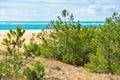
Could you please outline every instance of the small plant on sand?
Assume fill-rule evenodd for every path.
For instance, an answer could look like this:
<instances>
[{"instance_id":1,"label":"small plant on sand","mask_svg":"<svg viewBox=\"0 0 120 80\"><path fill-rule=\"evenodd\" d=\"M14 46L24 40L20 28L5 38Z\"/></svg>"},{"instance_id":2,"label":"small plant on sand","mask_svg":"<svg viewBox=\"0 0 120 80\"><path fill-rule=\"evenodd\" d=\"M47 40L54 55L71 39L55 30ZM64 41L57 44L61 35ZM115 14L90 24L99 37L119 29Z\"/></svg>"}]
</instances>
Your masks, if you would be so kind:
<instances>
[{"instance_id":1,"label":"small plant on sand","mask_svg":"<svg viewBox=\"0 0 120 80\"><path fill-rule=\"evenodd\" d=\"M26 31L21 29L23 28L21 26L17 26L17 30L15 31L11 30L10 29L8 34L7 32L7 37L3 39L3 43L1 44L5 45L6 49L5 53L3 54L3 58L1 62L0 63L0 70L1 68L0 72L1 78L4 79L9 80L7 79L12 80L14 79L22 76L21 72L19 70L27 63L24 63L24 57L22 53L21 52L21 48L22 50L25 39L22 38L22 37L25 32Z\"/></svg>"},{"instance_id":2,"label":"small plant on sand","mask_svg":"<svg viewBox=\"0 0 120 80\"><path fill-rule=\"evenodd\" d=\"M0 79L5 80L16 80L20 79L20 80L24 78L24 77L23 73L22 75L23 69L26 65L27 64L29 63L34 59L30 56L28 55L32 52L33 54L35 51L28 52L27 49L31 47L26 46L25 48L24 44L25 38L24 40L23 36L25 32L25 30L23 30L21 26L17 26L17 29L15 30L9 30L9 33L7 33L7 37L3 39L3 43L1 43L5 46L6 50L5 48L5 52L2 56L2 58L0 62ZM32 44L31 42L30 44ZM32 48L32 45L31 46Z\"/></svg>"},{"instance_id":3,"label":"small plant on sand","mask_svg":"<svg viewBox=\"0 0 120 80\"><path fill-rule=\"evenodd\" d=\"M24 47L25 51L25 55L30 56L28 57L32 56L30 57L39 56L41 55L41 52L40 45L35 42L33 36L30 40L29 44L26 45L25 43Z\"/></svg>"},{"instance_id":4,"label":"small plant on sand","mask_svg":"<svg viewBox=\"0 0 120 80\"><path fill-rule=\"evenodd\" d=\"M37 61L34 66L33 69L31 66L27 66L24 70L24 73L28 80L42 80L44 75L45 75L44 70L44 66L42 62L41 61Z\"/></svg>"}]
</instances>

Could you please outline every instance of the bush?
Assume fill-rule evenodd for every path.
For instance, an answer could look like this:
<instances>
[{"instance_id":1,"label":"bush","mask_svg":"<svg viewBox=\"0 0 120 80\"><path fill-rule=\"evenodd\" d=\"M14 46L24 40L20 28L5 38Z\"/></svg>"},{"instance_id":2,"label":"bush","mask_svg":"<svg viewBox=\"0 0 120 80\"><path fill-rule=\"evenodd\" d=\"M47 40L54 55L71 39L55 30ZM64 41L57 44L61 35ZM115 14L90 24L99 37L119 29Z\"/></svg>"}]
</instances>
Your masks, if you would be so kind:
<instances>
[{"instance_id":1,"label":"bush","mask_svg":"<svg viewBox=\"0 0 120 80\"><path fill-rule=\"evenodd\" d=\"M65 19L65 23L58 15L58 20L54 22L53 20L50 24L49 24L47 28L52 27L53 29L52 31L51 29L49 33L47 29L46 31L46 29L39 33L37 36L42 42L41 47L42 45L41 50L42 52L40 53L46 57L51 57L62 61L70 64L79 65L84 66L85 63L89 61L88 56L88 55L91 51L90 44L91 40L94 36L94 33L96 28L93 28L91 25L91 28L87 28L86 26L84 27L83 28L78 20L78 22L74 22L73 20L74 18L72 14L71 13L70 18L67 11L65 10L61 11L63 12L62 14ZM69 22L66 21L67 17L69 17Z\"/></svg>"},{"instance_id":2,"label":"bush","mask_svg":"<svg viewBox=\"0 0 120 80\"><path fill-rule=\"evenodd\" d=\"M3 41L3 45L5 45L6 49L5 53L1 56L3 57L0 63L0 73L1 79L6 79L6 80L10 79L8 80L12 79L16 79L21 77L22 80L22 76L23 76L21 72L19 71L23 66L24 64L25 66L26 62L24 62L24 58L23 53L19 50L23 49L23 46L25 39L22 38L23 35L25 31L24 29L23 31L21 26L17 26L17 27L16 31L10 30L8 34L7 32L7 38L4 38Z\"/></svg>"},{"instance_id":3,"label":"bush","mask_svg":"<svg viewBox=\"0 0 120 80\"><path fill-rule=\"evenodd\" d=\"M40 50L39 45L36 43L35 43L33 39L31 39L30 44L26 45L24 43L25 39L21 37L24 35L25 31L24 29L23 31L21 26L17 26L17 29L15 30L9 30L9 33L7 33L7 37L3 39L3 43L1 44L5 45L6 49L5 48L5 52L6 53L2 54L2 58L0 62L0 80L2 79L3 80L16 80L20 79L20 80L24 79L24 75L21 73L23 73L22 70L25 66L33 60L33 56L31 55L36 55L36 56L40 55L40 51L39 53ZM40 71L40 70L43 72L43 70L42 70L40 69L43 68L38 65L42 65L41 64L40 62L37 62L36 65L37 70ZM37 74L38 78L40 73L40 76L40 78L42 74L44 74L39 72ZM41 68L39 69L39 67Z\"/></svg>"},{"instance_id":4,"label":"bush","mask_svg":"<svg viewBox=\"0 0 120 80\"><path fill-rule=\"evenodd\" d=\"M28 66L24 69L24 73L28 80L42 80L43 76L45 75L44 70L44 66L42 62L41 61L37 61L35 64L34 68L30 67L32 66Z\"/></svg>"},{"instance_id":5,"label":"bush","mask_svg":"<svg viewBox=\"0 0 120 80\"><path fill-rule=\"evenodd\" d=\"M62 16L63 16L65 21L62 21L62 20L59 16L57 21L52 21L50 25L46 28L49 29L52 25L53 30L49 30L51 31L49 32L46 30L44 30L36 36L42 41L42 42L41 46L43 47L40 49L44 51L40 53L45 56L50 57L63 61L63 62L75 65L84 66L90 70L90 71L95 72L116 74L120 74L120 51L120 15L117 15L115 12L112 17L108 18L106 18L106 21L104 25L99 25L97 28L91 25L88 29L86 26L81 26L80 22L75 22L73 21L74 17L68 19L71 19L67 21L66 19L68 18L69 14L66 10L63 10Z\"/></svg>"},{"instance_id":6,"label":"bush","mask_svg":"<svg viewBox=\"0 0 120 80\"><path fill-rule=\"evenodd\" d=\"M90 71L99 72L107 73L116 74L120 74L120 36L119 38L120 32L119 33L120 29L120 16L115 13L114 13L112 17L106 19L106 25L105 23L102 27L98 28L98 32L96 36L92 41L92 43L94 47L95 50L93 54L90 55L90 62L85 65L89 70L90 68Z\"/></svg>"},{"instance_id":7,"label":"bush","mask_svg":"<svg viewBox=\"0 0 120 80\"><path fill-rule=\"evenodd\" d=\"M35 56L40 56L41 54L41 52L40 45L35 42L33 36L30 40L29 44L26 45L25 43L24 47L25 51L24 52L25 55L30 57L30 56L34 57Z\"/></svg>"}]
</instances>

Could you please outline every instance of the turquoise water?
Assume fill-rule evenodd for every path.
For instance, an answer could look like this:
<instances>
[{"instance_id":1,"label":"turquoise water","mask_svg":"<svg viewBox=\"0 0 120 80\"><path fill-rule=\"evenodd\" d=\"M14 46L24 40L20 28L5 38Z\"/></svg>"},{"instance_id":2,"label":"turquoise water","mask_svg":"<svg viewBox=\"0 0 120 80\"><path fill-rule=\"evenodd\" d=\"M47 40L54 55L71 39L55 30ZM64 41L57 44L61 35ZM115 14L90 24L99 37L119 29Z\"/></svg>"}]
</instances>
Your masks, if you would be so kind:
<instances>
[{"instance_id":1,"label":"turquoise water","mask_svg":"<svg viewBox=\"0 0 120 80\"><path fill-rule=\"evenodd\" d=\"M14 29L12 30L16 29L17 24L18 25L20 25L24 28L22 29L29 30L35 30L44 29L48 23L51 23L48 21L0 21L0 30L5 30ZM104 21L81 21L81 25L86 25L88 28L92 23L92 25L97 26L100 24L102 24L100 25L104 24Z\"/></svg>"}]
</instances>

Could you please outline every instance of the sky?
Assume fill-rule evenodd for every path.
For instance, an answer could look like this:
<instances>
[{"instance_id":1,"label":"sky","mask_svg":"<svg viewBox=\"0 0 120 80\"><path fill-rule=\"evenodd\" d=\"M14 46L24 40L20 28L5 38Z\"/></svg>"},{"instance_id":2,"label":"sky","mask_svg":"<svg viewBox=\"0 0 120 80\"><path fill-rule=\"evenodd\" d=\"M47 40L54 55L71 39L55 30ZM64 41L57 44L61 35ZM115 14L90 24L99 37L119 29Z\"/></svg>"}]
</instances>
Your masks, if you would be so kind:
<instances>
[{"instance_id":1,"label":"sky","mask_svg":"<svg viewBox=\"0 0 120 80\"><path fill-rule=\"evenodd\" d=\"M108 17L112 15L114 11L115 12L120 13L120 0L0 0L0 21L47 21L56 20L58 15L59 16L60 16L63 9L66 9L69 13L73 13L75 21L79 20L82 21L104 21L106 17Z\"/></svg>"}]
</instances>

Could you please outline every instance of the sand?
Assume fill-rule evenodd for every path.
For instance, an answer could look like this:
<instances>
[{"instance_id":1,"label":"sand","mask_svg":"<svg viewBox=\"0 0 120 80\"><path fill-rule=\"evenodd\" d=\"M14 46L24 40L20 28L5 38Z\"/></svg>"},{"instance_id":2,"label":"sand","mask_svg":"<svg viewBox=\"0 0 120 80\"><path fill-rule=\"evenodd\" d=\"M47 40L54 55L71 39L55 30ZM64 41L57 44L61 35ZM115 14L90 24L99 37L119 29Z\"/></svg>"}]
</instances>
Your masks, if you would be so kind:
<instances>
[{"instance_id":1,"label":"sand","mask_svg":"<svg viewBox=\"0 0 120 80\"><path fill-rule=\"evenodd\" d=\"M36 34L36 35L42 30L26 30L23 36L23 38L27 39L25 41L26 44L30 42L29 41L32 36L32 34ZM7 32L8 34L9 30L0 30L0 49L4 48L3 47L2 43L3 39L7 37Z\"/></svg>"}]
</instances>

